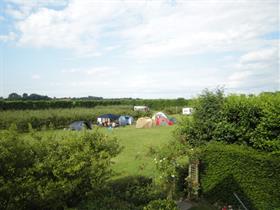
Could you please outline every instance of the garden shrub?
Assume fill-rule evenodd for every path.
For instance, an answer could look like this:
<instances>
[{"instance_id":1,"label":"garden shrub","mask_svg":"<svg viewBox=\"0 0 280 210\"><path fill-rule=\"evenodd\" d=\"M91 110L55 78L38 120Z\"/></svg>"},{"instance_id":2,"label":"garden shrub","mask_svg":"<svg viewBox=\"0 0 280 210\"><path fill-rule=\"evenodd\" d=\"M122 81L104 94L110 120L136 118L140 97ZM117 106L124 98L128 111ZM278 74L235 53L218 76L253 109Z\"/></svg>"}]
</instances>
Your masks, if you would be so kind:
<instances>
[{"instance_id":1,"label":"garden shrub","mask_svg":"<svg viewBox=\"0 0 280 210\"><path fill-rule=\"evenodd\" d=\"M154 155L155 155L154 161L157 169L159 173L158 177L156 179L157 183L161 186L162 189L166 194L169 199L172 199L185 194L186 178L188 175L188 162L189 160L187 155L188 151L187 146L182 144L177 141L173 140L166 145L157 150Z\"/></svg>"},{"instance_id":2,"label":"garden shrub","mask_svg":"<svg viewBox=\"0 0 280 210\"><path fill-rule=\"evenodd\" d=\"M224 101L224 95L223 91L218 89L216 92L213 92L206 90L193 102L193 107L195 111L193 112L192 117L185 117L178 125L177 130L177 134L179 138L185 141L194 146L199 146L213 140L214 134L213 136L217 123L221 122L221 112Z\"/></svg>"},{"instance_id":3,"label":"garden shrub","mask_svg":"<svg viewBox=\"0 0 280 210\"><path fill-rule=\"evenodd\" d=\"M261 209L259 210L275 209L280 206L280 159L279 155L275 155L257 151L245 146L233 145L226 145L219 143L212 143L205 147L204 147L201 153L202 167L200 179L203 196L213 203L216 202L221 202L227 204L232 204L237 203L233 195L233 191L237 194L249 209Z\"/></svg>"},{"instance_id":4,"label":"garden shrub","mask_svg":"<svg viewBox=\"0 0 280 210\"><path fill-rule=\"evenodd\" d=\"M142 176L128 176L126 177L114 180L111 181L109 185L112 194L121 200L132 204L136 206L142 206L148 204L150 201L161 198L164 198L164 194L158 190L152 181L152 180L153 179Z\"/></svg>"},{"instance_id":5,"label":"garden shrub","mask_svg":"<svg viewBox=\"0 0 280 210\"><path fill-rule=\"evenodd\" d=\"M205 90L193 104L195 110L192 116L183 118L178 124L176 131L176 134L180 140L193 146L199 146L211 141L221 141L230 144L243 144L254 148L263 151L279 153L280 149L280 93L277 92L272 94L261 94L257 96L252 95L248 96L244 95L232 95L225 97L222 90L217 90L216 92L212 92Z\"/></svg>"},{"instance_id":6,"label":"garden shrub","mask_svg":"<svg viewBox=\"0 0 280 210\"><path fill-rule=\"evenodd\" d=\"M111 180L110 181L105 189L102 194L91 197L80 204L79 209L102 210L108 210L106 209L115 210L143 210L143 207L147 205L151 201L159 199L162 199L166 196L153 184L152 179L142 176L129 176Z\"/></svg>"},{"instance_id":7,"label":"garden shrub","mask_svg":"<svg viewBox=\"0 0 280 210\"><path fill-rule=\"evenodd\" d=\"M19 135L16 131L16 127L8 131L2 132L0 136L0 209L59 209L78 206L77 205L83 200L90 196L99 195L110 177L112 173L111 166L112 163L111 158L116 156L120 151L120 147L115 139L110 139L104 134L96 130L93 132L80 132L78 133L69 131L62 134L41 134L33 131L29 134Z\"/></svg>"},{"instance_id":8,"label":"garden shrub","mask_svg":"<svg viewBox=\"0 0 280 210\"><path fill-rule=\"evenodd\" d=\"M179 210L175 202L176 201L164 199L162 200L158 199L160 200L155 200L150 202L147 206L145 206L143 210Z\"/></svg>"}]
</instances>

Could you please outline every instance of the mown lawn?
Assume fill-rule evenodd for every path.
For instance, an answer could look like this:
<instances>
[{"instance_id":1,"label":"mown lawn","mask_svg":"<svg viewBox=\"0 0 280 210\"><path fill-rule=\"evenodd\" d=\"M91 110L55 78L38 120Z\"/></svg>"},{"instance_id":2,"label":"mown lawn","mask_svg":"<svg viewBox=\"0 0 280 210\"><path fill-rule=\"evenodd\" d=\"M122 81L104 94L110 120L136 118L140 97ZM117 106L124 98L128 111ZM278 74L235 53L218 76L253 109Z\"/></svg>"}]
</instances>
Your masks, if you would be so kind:
<instances>
[{"instance_id":1,"label":"mown lawn","mask_svg":"<svg viewBox=\"0 0 280 210\"><path fill-rule=\"evenodd\" d=\"M150 177L155 177L156 173L155 165L153 160L154 158L150 151L161 146L162 146L172 139L172 131L174 128L174 126L158 127L147 129L136 129L135 126L125 126L127 127L122 127L111 130L107 129L102 129L109 135L114 136L118 138L120 144L123 148L122 152L115 158L113 159L115 163L113 168L117 173L116 177L122 177L132 175L142 175Z\"/></svg>"}]
</instances>

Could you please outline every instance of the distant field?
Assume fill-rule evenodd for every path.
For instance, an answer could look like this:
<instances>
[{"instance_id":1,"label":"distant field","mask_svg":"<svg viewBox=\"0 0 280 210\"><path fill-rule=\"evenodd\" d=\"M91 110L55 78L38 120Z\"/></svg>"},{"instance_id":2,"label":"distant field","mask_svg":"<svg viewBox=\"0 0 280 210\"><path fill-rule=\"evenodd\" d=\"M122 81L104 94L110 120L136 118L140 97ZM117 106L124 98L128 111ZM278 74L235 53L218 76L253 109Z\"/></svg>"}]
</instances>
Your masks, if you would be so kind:
<instances>
[{"instance_id":1,"label":"distant field","mask_svg":"<svg viewBox=\"0 0 280 210\"><path fill-rule=\"evenodd\" d=\"M156 175L155 165L153 161L153 157L148 154L151 148L159 147L165 144L172 139L172 131L174 128L174 126L160 127L156 127L148 129L136 129L135 126L128 126L126 127L116 128L112 130L104 129L104 133L105 132L112 136L116 136L120 143L120 145L124 147L123 151L114 159L115 164L113 168L114 168L117 173L117 177L121 177L131 175L142 175L152 177Z\"/></svg>"}]
</instances>

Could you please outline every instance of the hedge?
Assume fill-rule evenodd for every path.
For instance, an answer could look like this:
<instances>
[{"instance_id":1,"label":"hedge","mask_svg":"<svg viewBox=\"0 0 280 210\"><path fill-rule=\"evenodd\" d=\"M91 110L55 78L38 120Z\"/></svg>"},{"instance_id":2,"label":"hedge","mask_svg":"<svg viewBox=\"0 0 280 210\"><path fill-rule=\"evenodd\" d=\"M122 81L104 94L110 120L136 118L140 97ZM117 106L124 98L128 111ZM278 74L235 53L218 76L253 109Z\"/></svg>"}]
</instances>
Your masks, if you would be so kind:
<instances>
[{"instance_id":1,"label":"hedge","mask_svg":"<svg viewBox=\"0 0 280 210\"><path fill-rule=\"evenodd\" d=\"M87 108L60 109L38 110L28 110L4 111L0 112L0 129L8 129L12 123L16 125L19 131L23 132L28 131L28 127L29 123L31 124L34 129L53 128L59 129L63 128L68 127L71 122L77 120L81 120L90 121L94 123L99 115L109 113L121 115L123 114L130 115L136 118L140 117L144 115L151 115L151 112L136 112L132 110L127 109L127 107L117 107L115 108L95 108L91 109Z\"/></svg>"},{"instance_id":2,"label":"hedge","mask_svg":"<svg viewBox=\"0 0 280 210\"><path fill-rule=\"evenodd\" d=\"M254 209L265 210L270 209L272 210L280 207L280 156L256 151L246 146L232 145L226 145L219 143L211 143L203 149L201 155L201 171L200 178L202 193L203 196L213 203L218 202L225 204L236 204L236 200L233 195L233 191L237 194L249 209Z\"/></svg>"},{"instance_id":3,"label":"hedge","mask_svg":"<svg viewBox=\"0 0 280 210\"><path fill-rule=\"evenodd\" d=\"M168 108L176 106L181 107L189 105L191 100L182 98L176 99L113 99L91 100L84 100L64 99L41 100L9 100L5 99L0 100L0 110L12 110L41 109L64 108L75 108L80 107L89 108L93 108L97 106L127 105L131 106L140 105L145 105L152 109L161 109ZM182 109L177 109L180 111Z\"/></svg>"}]
</instances>

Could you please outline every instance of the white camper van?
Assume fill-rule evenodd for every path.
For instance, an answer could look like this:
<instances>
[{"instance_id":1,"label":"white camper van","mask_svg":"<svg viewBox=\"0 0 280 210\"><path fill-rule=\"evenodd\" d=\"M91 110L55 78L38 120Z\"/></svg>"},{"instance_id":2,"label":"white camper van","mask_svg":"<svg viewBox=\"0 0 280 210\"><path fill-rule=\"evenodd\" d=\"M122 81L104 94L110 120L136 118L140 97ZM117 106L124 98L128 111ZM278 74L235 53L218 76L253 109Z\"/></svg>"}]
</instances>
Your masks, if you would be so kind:
<instances>
[{"instance_id":1,"label":"white camper van","mask_svg":"<svg viewBox=\"0 0 280 210\"><path fill-rule=\"evenodd\" d=\"M193 108L187 107L186 107L182 109L182 114L185 115L191 115L193 111Z\"/></svg>"}]
</instances>

